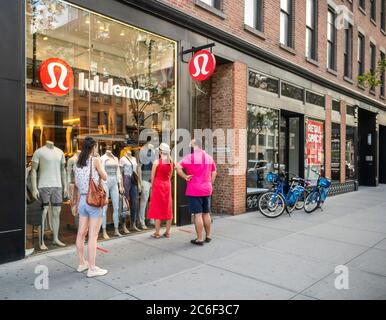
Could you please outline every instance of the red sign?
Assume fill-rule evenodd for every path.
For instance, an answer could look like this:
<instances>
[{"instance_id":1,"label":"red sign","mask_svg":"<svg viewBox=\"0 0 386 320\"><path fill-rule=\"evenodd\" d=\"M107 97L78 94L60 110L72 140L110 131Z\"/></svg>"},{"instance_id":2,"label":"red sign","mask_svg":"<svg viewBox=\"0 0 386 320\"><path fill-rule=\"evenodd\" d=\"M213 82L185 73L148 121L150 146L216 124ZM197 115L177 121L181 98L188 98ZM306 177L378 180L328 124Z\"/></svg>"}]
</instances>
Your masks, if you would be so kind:
<instances>
[{"instance_id":1,"label":"red sign","mask_svg":"<svg viewBox=\"0 0 386 320\"><path fill-rule=\"evenodd\" d=\"M190 61L189 67L189 71L192 78L197 81L204 81L210 78L213 74L215 70L216 66L216 60L214 55L210 52L206 50L201 50L194 55Z\"/></svg>"},{"instance_id":2,"label":"red sign","mask_svg":"<svg viewBox=\"0 0 386 320\"><path fill-rule=\"evenodd\" d=\"M46 91L56 96L63 96L68 94L72 88L74 84L74 79L73 72L70 66L64 61L58 58L51 58L46 60L41 64L39 73L40 77L40 81Z\"/></svg>"},{"instance_id":3,"label":"red sign","mask_svg":"<svg viewBox=\"0 0 386 320\"><path fill-rule=\"evenodd\" d=\"M307 121L306 136L306 156L307 154L306 163L308 165L324 165L324 123L319 121L309 120Z\"/></svg>"}]
</instances>

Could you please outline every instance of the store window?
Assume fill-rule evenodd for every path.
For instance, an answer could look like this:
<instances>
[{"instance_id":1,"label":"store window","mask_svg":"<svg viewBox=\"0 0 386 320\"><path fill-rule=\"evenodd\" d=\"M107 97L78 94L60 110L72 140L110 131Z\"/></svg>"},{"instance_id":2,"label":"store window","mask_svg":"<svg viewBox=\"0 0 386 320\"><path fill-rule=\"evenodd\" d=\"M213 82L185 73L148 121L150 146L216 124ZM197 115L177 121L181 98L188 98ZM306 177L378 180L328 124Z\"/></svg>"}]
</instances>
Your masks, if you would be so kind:
<instances>
[{"instance_id":1,"label":"store window","mask_svg":"<svg viewBox=\"0 0 386 320\"><path fill-rule=\"evenodd\" d=\"M250 104L248 106L248 151L247 186L247 194L266 191L269 186L266 177L269 172L278 170L278 144L279 130L278 126L279 120L279 112L276 110Z\"/></svg>"},{"instance_id":2,"label":"store window","mask_svg":"<svg viewBox=\"0 0 386 320\"><path fill-rule=\"evenodd\" d=\"M340 113L340 101L334 100L332 100L332 111L334 111Z\"/></svg>"},{"instance_id":3,"label":"store window","mask_svg":"<svg viewBox=\"0 0 386 320\"><path fill-rule=\"evenodd\" d=\"M301 101L304 101L304 89L299 87L294 86L288 83L282 82L281 90L281 94L284 96Z\"/></svg>"},{"instance_id":4,"label":"store window","mask_svg":"<svg viewBox=\"0 0 386 320\"><path fill-rule=\"evenodd\" d=\"M249 86L256 88L258 88L269 92L278 94L279 92L279 80L274 78L269 77L259 73L253 71L249 71Z\"/></svg>"},{"instance_id":5,"label":"store window","mask_svg":"<svg viewBox=\"0 0 386 320\"><path fill-rule=\"evenodd\" d=\"M331 144L331 177L332 181L340 181L340 177L341 155L340 151L341 147L341 143L340 141L341 137L340 130L340 124L334 123L332 123Z\"/></svg>"},{"instance_id":6,"label":"store window","mask_svg":"<svg viewBox=\"0 0 386 320\"><path fill-rule=\"evenodd\" d=\"M315 93L308 91L306 93L306 102L312 104L319 106L324 108L325 106L325 98L323 95L319 95Z\"/></svg>"},{"instance_id":7,"label":"store window","mask_svg":"<svg viewBox=\"0 0 386 320\"><path fill-rule=\"evenodd\" d=\"M316 120L310 119L306 119L306 149L305 178L314 181L318 180L318 175L314 172L318 172L323 176L325 171L324 142L324 122Z\"/></svg>"},{"instance_id":8,"label":"store window","mask_svg":"<svg viewBox=\"0 0 386 320\"><path fill-rule=\"evenodd\" d=\"M356 128L351 126L346 126L346 157L345 161L346 171L346 180L352 180L356 179L357 175L356 174L357 170L356 155L357 142L356 137Z\"/></svg>"},{"instance_id":9,"label":"store window","mask_svg":"<svg viewBox=\"0 0 386 320\"><path fill-rule=\"evenodd\" d=\"M72 168L85 136L91 136L97 140L99 155L104 155L108 149L118 159L129 152L138 157L139 150L147 141L146 137L140 140L139 135L144 129L152 129L153 140L174 129L176 119L176 79L175 72L176 46L175 42L57 0L27 1L26 45L27 85L27 118L26 137L28 189L27 220L27 247L53 248L51 236L56 245L74 244L77 221L73 214L70 200L74 200L73 190L74 180ZM106 227L117 227L117 202L108 206ZM32 197L35 181L40 200L44 201L43 210ZM141 210L147 211L145 206L136 208L136 215L139 225ZM40 226L45 243L39 242L36 231ZM56 160L49 160L49 154L54 149Z\"/></svg>"}]
</instances>

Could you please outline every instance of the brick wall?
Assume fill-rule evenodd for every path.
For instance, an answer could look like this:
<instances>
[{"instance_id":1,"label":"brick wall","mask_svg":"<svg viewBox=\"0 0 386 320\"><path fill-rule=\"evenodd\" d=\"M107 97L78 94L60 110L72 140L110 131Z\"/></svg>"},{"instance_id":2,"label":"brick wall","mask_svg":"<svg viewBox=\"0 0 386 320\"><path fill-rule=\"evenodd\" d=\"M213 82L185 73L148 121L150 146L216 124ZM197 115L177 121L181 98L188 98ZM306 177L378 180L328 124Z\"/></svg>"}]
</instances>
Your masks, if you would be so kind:
<instances>
[{"instance_id":1,"label":"brick wall","mask_svg":"<svg viewBox=\"0 0 386 320\"><path fill-rule=\"evenodd\" d=\"M238 62L218 66L212 80L212 129L246 129L247 81L247 66ZM228 157L225 164L218 164L218 177L214 187L212 206L213 212L222 213L239 214L246 211L245 205L246 199L246 172L244 168L246 161L246 147L238 143L239 137L236 135L232 141L226 141L232 143L232 154L231 158ZM226 142L217 140L217 144ZM234 161L240 162L234 165Z\"/></svg>"},{"instance_id":2,"label":"brick wall","mask_svg":"<svg viewBox=\"0 0 386 320\"><path fill-rule=\"evenodd\" d=\"M386 47L386 37L380 30L380 8L381 0L377 0L377 26L370 21L370 6L368 0L366 8L367 16L358 10L358 0L353 1L353 5L347 0L335 0L336 5L345 5L350 9L352 7L355 21L353 31L353 84L343 80L343 39L344 29L337 31L337 75L327 72L326 64L327 28L327 20L328 2L324 0L318 0L318 66L306 61L305 56L306 0L296 0L295 11L295 33L294 46L296 52L295 56L279 47L280 11L280 0L264 0L264 38L258 36L249 32L244 29L244 0L222 0L222 10L226 16L224 19L196 5L194 0L163 0L168 4L184 12L238 37L272 53L288 60L302 67L310 70L320 76L376 99L384 103L379 97L379 87L374 95L370 94L368 89L362 90L357 86L357 42L358 26L366 32L366 49L365 70L369 70L370 66L369 48L370 42L370 35L377 43L377 59L379 59L379 52L380 46Z\"/></svg>"}]
</instances>

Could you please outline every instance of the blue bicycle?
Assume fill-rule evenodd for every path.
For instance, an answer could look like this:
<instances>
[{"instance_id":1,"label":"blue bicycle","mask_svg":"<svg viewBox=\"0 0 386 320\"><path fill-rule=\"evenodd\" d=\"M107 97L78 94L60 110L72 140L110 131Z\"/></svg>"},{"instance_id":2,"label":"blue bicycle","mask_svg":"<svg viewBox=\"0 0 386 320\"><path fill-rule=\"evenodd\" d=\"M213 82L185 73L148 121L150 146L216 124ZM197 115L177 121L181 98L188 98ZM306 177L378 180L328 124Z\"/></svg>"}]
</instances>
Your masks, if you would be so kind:
<instances>
[{"instance_id":1,"label":"blue bicycle","mask_svg":"<svg viewBox=\"0 0 386 320\"><path fill-rule=\"evenodd\" d=\"M316 209L321 208L324 203L326 199L328 194L329 188L331 185L331 181L321 176L319 172L312 170L314 173L318 175L318 179L316 184L308 194L305 200L304 204L304 208L305 212L310 213L314 212Z\"/></svg>"},{"instance_id":2,"label":"blue bicycle","mask_svg":"<svg viewBox=\"0 0 386 320\"><path fill-rule=\"evenodd\" d=\"M270 172L267 176L267 181L273 184L274 188L272 191L265 192L260 196L258 206L261 213L265 216L269 218L276 218L281 216L285 209L289 215L292 212L296 209L300 209L303 207L302 203L304 200L303 196L305 191L305 186L301 185L307 182L305 180L298 177L293 177L290 181L290 185L287 194L285 194L285 179L288 173L281 174L281 175L274 173Z\"/></svg>"}]
</instances>

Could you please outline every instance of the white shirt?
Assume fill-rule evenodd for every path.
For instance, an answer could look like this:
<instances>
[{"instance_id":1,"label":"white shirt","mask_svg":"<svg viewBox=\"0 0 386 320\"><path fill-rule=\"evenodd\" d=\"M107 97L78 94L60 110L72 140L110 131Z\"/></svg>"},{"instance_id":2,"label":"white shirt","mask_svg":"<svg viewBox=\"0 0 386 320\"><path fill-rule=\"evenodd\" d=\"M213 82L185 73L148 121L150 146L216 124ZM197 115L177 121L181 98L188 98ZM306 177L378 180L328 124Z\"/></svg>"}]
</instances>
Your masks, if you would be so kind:
<instances>
[{"instance_id":1,"label":"white shirt","mask_svg":"<svg viewBox=\"0 0 386 320\"><path fill-rule=\"evenodd\" d=\"M119 162L119 166L122 168L124 176L131 176L133 173L133 171L137 172L137 167L138 165L135 157L130 157L129 159L125 156L121 158Z\"/></svg>"},{"instance_id":2,"label":"white shirt","mask_svg":"<svg viewBox=\"0 0 386 320\"><path fill-rule=\"evenodd\" d=\"M33 163L38 164L38 188L44 188L51 187L62 188L62 182L61 178L62 168L65 163L65 159L63 151L56 147L51 148L44 146L35 151L32 159Z\"/></svg>"},{"instance_id":3,"label":"white shirt","mask_svg":"<svg viewBox=\"0 0 386 320\"><path fill-rule=\"evenodd\" d=\"M107 174L109 178L111 174L111 170L116 169L116 178L118 182L121 181L121 172L119 167L120 165L118 158L114 156L115 155L109 156L106 152L100 159L102 166L103 169Z\"/></svg>"}]
</instances>

